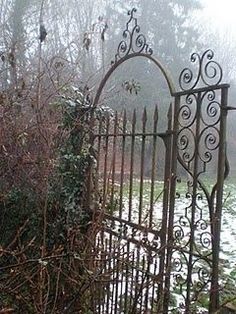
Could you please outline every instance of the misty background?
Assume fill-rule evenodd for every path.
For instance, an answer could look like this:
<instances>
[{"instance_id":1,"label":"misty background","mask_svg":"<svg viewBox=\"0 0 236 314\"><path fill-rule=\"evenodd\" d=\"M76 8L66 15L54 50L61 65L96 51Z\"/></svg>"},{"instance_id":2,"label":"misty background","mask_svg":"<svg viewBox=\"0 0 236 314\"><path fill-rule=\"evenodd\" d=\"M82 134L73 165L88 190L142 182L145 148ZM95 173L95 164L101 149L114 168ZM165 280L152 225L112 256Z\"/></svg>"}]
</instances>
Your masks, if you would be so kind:
<instances>
[{"instance_id":1,"label":"misty background","mask_svg":"<svg viewBox=\"0 0 236 314\"><path fill-rule=\"evenodd\" d=\"M41 0L0 0L0 84L1 98L7 90L18 95L15 99L18 110L28 113L27 102L35 97L39 88L43 90L40 101L47 110L48 115L53 110L52 101L56 95L60 95L68 84L78 87L92 99L101 80L114 57L128 18L127 11L134 7L137 8L138 23L150 46L153 50L153 56L159 60L167 69L175 82L176 90L179 90L178 77L183 68L190 65L190 56L192 52L202 52L210 47L215 53L215 59L221 64L224 74L223 82L230 83L229 105L235 106L236 86L236 32L233 26L233 15L226 16L233 10L229 7L234 2L226 1L224 5L215 4L210 0L177 0L173 1L165 0L135 0L131 1L113 0ZM150 113L157 104L159 108L160 118L159 128L161 132L166 130L166 116L171 99L169 95L168 88L162 76L155 67L145 60L137 59L129 62L119 68L111 78L102 95L101 104L111 107L119 111L125 108L131 113L134 108L141 111L145 105ZM232 111L229 115L228 124L228 152L232 174L236 174L236 161L234 157L236 144L235 136L236 130L236 113ZM127 92L124 87L124 82L131 82L139 86L137 94Z\"/></svg>"}]
</instances>

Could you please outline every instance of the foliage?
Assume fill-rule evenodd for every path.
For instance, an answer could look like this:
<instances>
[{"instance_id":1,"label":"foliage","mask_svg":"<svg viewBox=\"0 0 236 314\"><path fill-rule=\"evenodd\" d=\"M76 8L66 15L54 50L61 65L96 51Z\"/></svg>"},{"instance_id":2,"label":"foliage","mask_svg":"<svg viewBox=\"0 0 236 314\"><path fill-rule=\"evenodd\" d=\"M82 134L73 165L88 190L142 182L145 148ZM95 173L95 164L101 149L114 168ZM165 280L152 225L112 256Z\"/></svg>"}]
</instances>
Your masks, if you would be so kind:
<instances>
[{"instance_id":1,"label":"foliage","mask_svg":"<svg viewBox=\"0 0 236 314\"><path fill-rule=\"evenodd\" d=\"M221 298L221 304L226 305L229 303L236 308L236 297L235 293L236 281L236 268L234 267L229 273L224 271L224 269L221 270L221 285L222 289Z\"/></svg>"},{"instance_id":2,"label":"foliage","mask_svg":"<svg viewBox=\"0 0 236 314\"><path fill-rule=\"evenodd\" d=\"M97 227L95 223L91 227L95 200L92 196L96 191L91 190L92 182L92 173L95 169L95 161L90 142L91 118L91 108L88 101L81 91L73 88L66 88L63 95L50 104L58 115L56 124L57 134L53 136L55 142L48 152L41 141L33 144L32 140L39 131L38 127L27 132L25 141L20 137L20 144L15 148L5 143L1 145L5 147L1 154L1 174L0 183L2 187L1 204L1 225L4 230L1 234L0 261L0 287L1 293L0 302L3 307L11 307L15 313L39 313L51 311L55 313L60 313L64 310L70 313L76 308L77 313L88 313L91 306L89 291L96 275L90 260L90 256ZM8 112L8 124L3 123L2 132L9 132L7 138L12 140L13 133L22 133L17 130L18 124L8 130L10 117L16 119ZM9 174L13 164L11 160L18 161L15 167L18 176L14 182ZM32 162L29 169L22 161L24 157L31 155ZM20 112L18 118L23 122ZM19 148L23 145L23 149L19 152ZM51 124L56 123L51 118ZM55 129L50 125L51 130Z\"/></svg>"}]
</instances>

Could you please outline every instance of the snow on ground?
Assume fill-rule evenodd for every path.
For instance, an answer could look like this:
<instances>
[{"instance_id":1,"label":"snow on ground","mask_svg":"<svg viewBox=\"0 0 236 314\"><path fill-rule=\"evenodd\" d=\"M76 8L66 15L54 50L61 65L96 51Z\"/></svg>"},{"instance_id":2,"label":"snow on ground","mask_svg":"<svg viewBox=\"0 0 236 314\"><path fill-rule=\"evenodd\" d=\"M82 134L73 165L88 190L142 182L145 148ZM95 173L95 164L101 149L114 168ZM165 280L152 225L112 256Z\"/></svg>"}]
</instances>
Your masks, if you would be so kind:
<instances>
[{"instance_id":1,"label":"snow on ground","mask_svg":"<svg viewBox=\"0 0 236 314\"><path fill-rule=\"evenodd\" d=\"M223 272L229 275L232 270L236 267L236 184L230 183L225 183L222 219L221 244L221 251L220 256L223 267ZM202 251L207 253L211 248L211 241L209 219L209 213L206 199L200 197L197 203L195 221L199 221L195 231L196 241ZM181 225L182 233L181 241L189 242L190 229L189 222L191 218L191 198L186 197L186 192L182 185L180 196L176 199L175 210L175 224L177 232L178 230L178 225ZM154 221L154 228L159 230L161 223L163 205L161 195L155 202L153 215ZM132 222L137 223L140 203L139 194L139 186L134 193L132 200ZM147 218L147 214L150 209L150 189L144 187L143 198L143 211L142 216ZM130 205L128 196L124 195L123 202L122 219L128 220L129 210ZM117 288L121 295L127 282L125 280L122 276ZM183 296L172 290L178 304L183 301ZM181 271L183 273L187 273L186 265L184 265ZM149 241L152 241L153 234L148 234L147 236ZM204 309L199 307L198 313L206 313ZM163 182L156 182L156 185L161 187L163 186ZM137 240L143 236L142 234L137 235ZM131 244L131 249L135 250L135 245ZM132 228L127 228L128 235ZM145 225L145 221L142 221L143 225ZM202 260L198 263L204 263ZM114 213L114 215L118 215L118 213ZM142 251L138 252L142 255ZM134 270L133 276L136 274ZM111 307L113 303L111 299ZM117 224L117 231L119 227ZM150 271L152 272L152 265ZM197 275L195 279L198 280Z\"/></svg>"},{"instance_id":2,"label":"snow on ground","mask_svg":"<svg viewBox=\"0 0 236 314\"><path fill-rule=\"evenodd\" d=\"M222 220L221 243L221 252L220 256L223 262L225 260L225 271L229 273L231 269L236 267L236 184L230 183L226 183L225 186L224 198L223 209Z\"/></svg>"}]
</instances>

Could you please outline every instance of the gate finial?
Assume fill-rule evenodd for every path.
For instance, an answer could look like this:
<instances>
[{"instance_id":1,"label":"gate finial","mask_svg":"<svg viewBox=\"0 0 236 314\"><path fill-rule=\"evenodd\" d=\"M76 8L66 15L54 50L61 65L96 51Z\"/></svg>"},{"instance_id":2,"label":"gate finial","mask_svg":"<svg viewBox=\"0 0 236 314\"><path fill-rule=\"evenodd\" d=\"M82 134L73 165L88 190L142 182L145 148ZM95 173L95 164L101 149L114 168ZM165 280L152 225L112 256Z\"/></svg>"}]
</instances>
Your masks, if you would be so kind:
<instances>
[{"instance_id":1,"label":"gate finial","mask_svg":"<svg viewBox=\"0 0 236 314\"><path fill-rule=\"evenodd\" d=\"M131 16L126 24L126 28L123 32L123 38L124 38L119 44L117 49L117 53L115 55L115 60L112 61L112 64L116 63L119 60L126 57L127 56L132 53L142 53L150 55L152 55L153 51L152 50L147 43L146 38L141 32L140 34L140 27L138 24L137 18L135 16L136 10L137 12L136 8L131 9L133 10L128 11L128 16Z\"/></svg>"},{"instance_id":2,"label":"gate finial","mask_svg":"<svg viewBox=\"0 0 236 314\"><path fill-rule=\"evenodd\" d=\"M197 86L200 81L206 86L215 86L220 84L223 76L223 72L221 67L219 63L214 60L214 53L210 48L201 55L197 53L193 53L190 58L191 62L196 64L198 68L195 76L193 70L187 67L182 70L179 77L179 84L182 90L184 91L193 89Z\"/></svg>"}]
</instances>

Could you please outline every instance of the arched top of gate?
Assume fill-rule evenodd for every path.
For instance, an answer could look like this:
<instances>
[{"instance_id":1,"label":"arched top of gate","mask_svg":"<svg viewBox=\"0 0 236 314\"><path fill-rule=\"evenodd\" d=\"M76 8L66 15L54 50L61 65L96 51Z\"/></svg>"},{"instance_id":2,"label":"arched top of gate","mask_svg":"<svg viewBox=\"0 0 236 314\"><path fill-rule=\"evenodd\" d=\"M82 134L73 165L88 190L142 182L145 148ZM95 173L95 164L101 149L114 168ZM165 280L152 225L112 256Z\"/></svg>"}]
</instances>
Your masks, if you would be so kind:
<instances>
[{"instance_id":1,"label":"arched top of gate","mask_svg":"<svg viewBox=\"0 0 236 314\"><path fill-rule=\"evenodd\" d=\"M174 95L176 92L172 78L168 72L161 63L160 61L153 57L153 50L149 46L146 39L145 35L140 32L141 29L135 16L136 10L134 7L132 10L128 12L129 19L123 32L123 40L119 43L116 54L114 59L111 63L111 66L100 83L96 94L94 100L94 107L98 104L103 88L113 72L123 63L128 60L134 58L139 57L143 57L148 59L154 63L159 69L163 75L167 83L171 95Z\"/></svg>"},{"instance_id":2,"label":"arched top of gate","mask_svg":"<svg viewBox=\"0 0 236 314\"><path fill-rule=\"evenodd\" d=\"M210 49L206 50L203 54L194 53L189 57L193 67L187 67L183 69L179 76L179 84L180 90L176 91L173 81L166 68L162 65L160 61L153 57L153 52L147 42L145 35L142 33L136 17L135 18L136 9L134 8L128 12L129 19L123 32L123 39L119 44L114 59L111 63L111 66L100 83L94 99L93 105L97 106L104 87L112 74L121 64L130 59L137 57L145 57L154 63L162 73L168 85L171 96L175 96L193 93L199 91L213 90L225 87L229 87L229 84L222 84L223 72L219 63L214 60L214 52Z\"/></svg>"}]
</instances>

